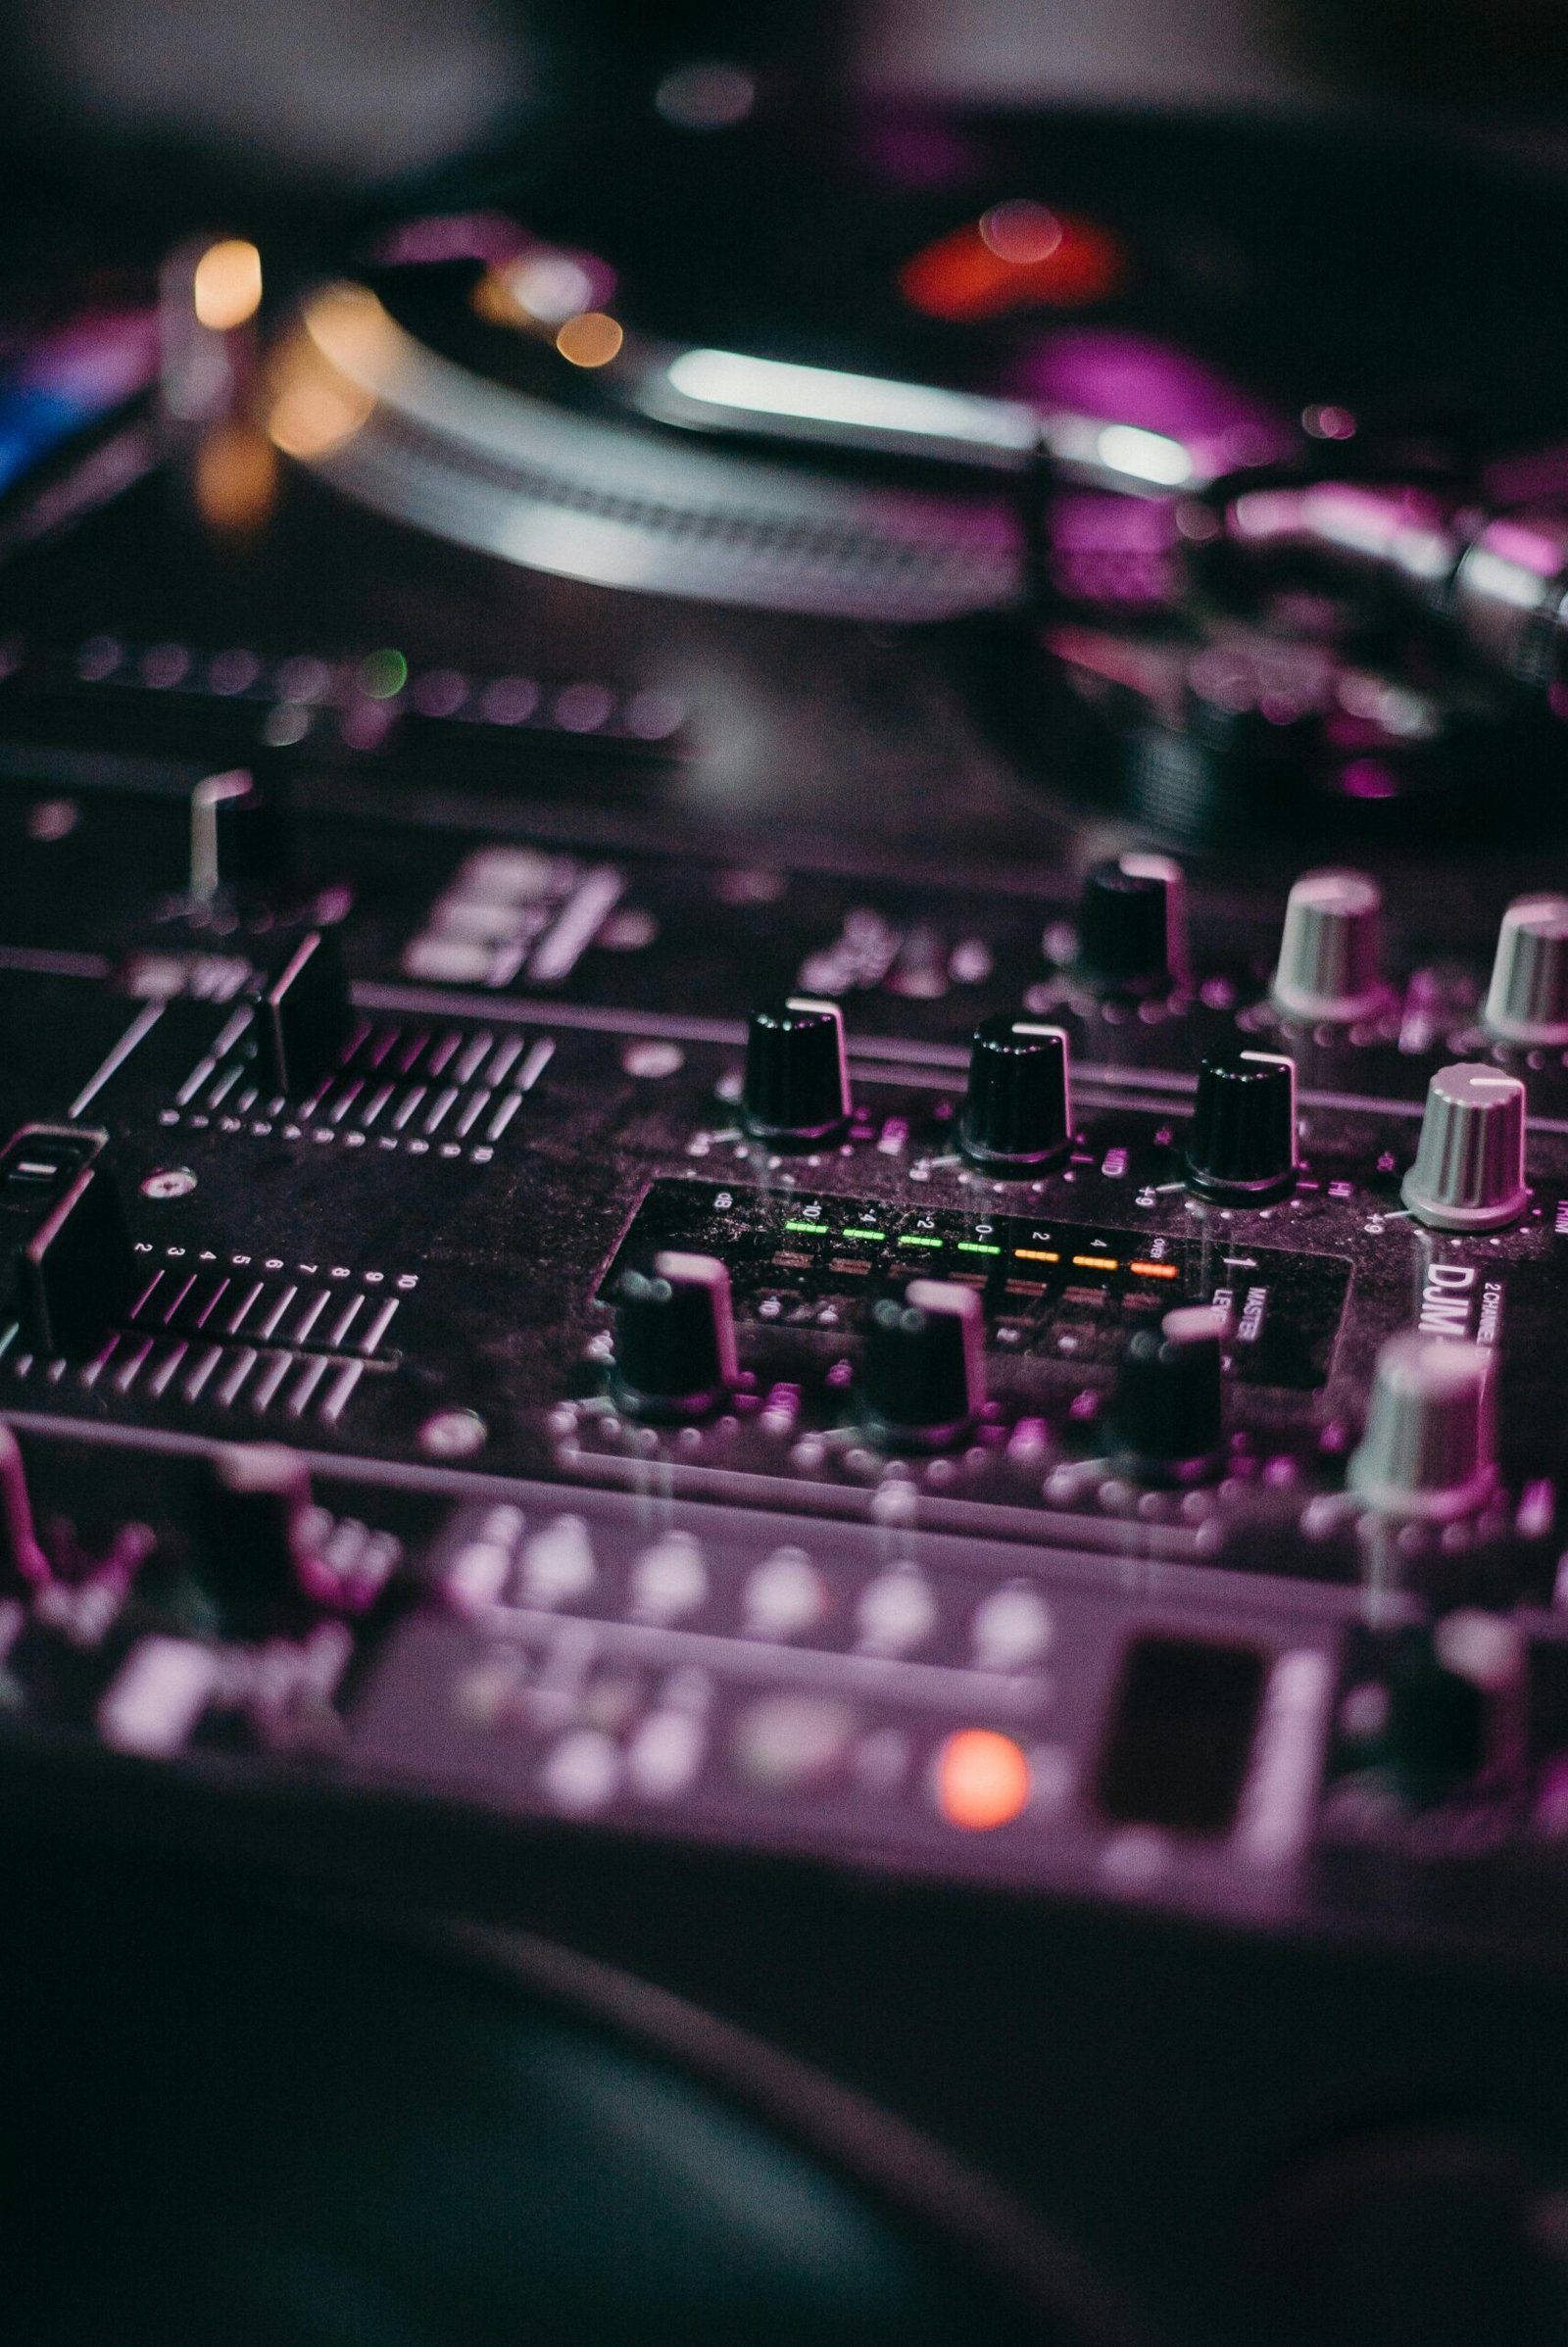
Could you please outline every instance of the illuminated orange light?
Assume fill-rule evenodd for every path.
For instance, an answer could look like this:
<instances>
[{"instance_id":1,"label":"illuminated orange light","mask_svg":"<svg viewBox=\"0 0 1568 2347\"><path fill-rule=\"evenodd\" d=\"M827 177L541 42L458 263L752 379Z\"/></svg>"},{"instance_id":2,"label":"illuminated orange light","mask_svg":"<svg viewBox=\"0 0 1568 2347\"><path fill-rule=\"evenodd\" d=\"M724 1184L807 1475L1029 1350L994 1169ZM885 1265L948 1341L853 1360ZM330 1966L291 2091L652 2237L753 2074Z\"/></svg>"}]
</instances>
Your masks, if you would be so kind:
<instances>
[{"instance_id":1,"label":"illuminated orange light","mask_svg":"<svg viewBox=\"0 0 1568 2347\"><path fill-rule=\"evenodd\" d=\"M192 295L196 318L202 325L216 331L229 331L250 319L260 307L263 289L261 258L257 246L243 239L226 239L207 249L197 264L193 274Z\"/></svg>"},{"instance_id":2,"label":"illuminated orange light","mask_svg":"<svg viewBox=\"0 0 1568 2347\"><path fill-rule=\"evenodd\" d=\"M1127 256L1118 238L1092 221L1020 199L995 206L980 221L960 227L915 254L901 269L897 284L906 302L923 314L952 322L972 322L1034 307L1075 308L1102 300L1117 290L1126 275Z\"/></svg>"},{"instance_id":3,"label":"illuminated orange light","mask_svg":"<svg viewBox=\"0 0 1568 2347\"><path fill-rule=\"evenodd\" d=\"M318 458L352 438L368 419L376 405L372 393L345 379L335 380L304 369L282 383L267 422L271 441L287 455L304 461Z\"/></svg>"},{"instance_id":4,"label":"illuminated orange light","mask_svg":"<svg viewBox=\"0 0 1568 2347\"><path fill-rule=\"evenodd\" d=\"M1025 1754L1010 1738L992 1731L973 1729L954 1733L941 1747L936 1766L936 1792L941 1813L948 1822L966 1831L990 1831L1004 1825L1022 1813L1030 1793L1030 1772Z\"/></svg>"},{"instance_id":5,"label":"illuminated orange light","mask_svg":"<svg viewBox=\"0 0 1568 2347\"><path fill-rule=\"evenodd\" d=\"M1130 1262L1128 1268L1135 1274L1157 1279L1170 1280L1178 1277L1178 1267L1160 1263L1135 1260Z\"/></svg>"},{"instance_id":6,"label":"illuminated orange light","mask_svg":"<svg viewBox=\"0 0 1568 2347\"><path fill-rule=\"evenodd\" d=\"M1044 1250L1019 1247L1014 1250L1015 1256L1020 1259L1056 1264L1060 1260L1059 1251Z\"/></svg>"},{"instance_id":7,"label":"illuminated orange light","mask_svg":"<svg viewBox=\"0 0 1568 2347\"><path fill-rule=\"evenodd\" d=\"M275 450L260 430L247 421L220 422L205 434L197 448L194 477L196 502L204 519L216 528L238 531L254 529L269 517L276 499L277 469Z\"/></svg>"},{"instance_id":8,"label":"illuminated orange light","mask_svg":"<svg viewBox=\"0 0 1568 2347\"><path fill-rule=\"evenodd\" d=\"M566 320L556 335L556 348L571 365L592 369L607 365L616 357L623 343L623 330L615 319L603 312L586 312Z\"/></svg>"},{"instance_id":9,"label":"illuminated orange light","mask_svg":"<svg viewBox=\"0 0 1568 2347\"><path fill-rule=\"evenodd\" d=\"M1071 1257L1073 1267L1089 1268L1113 1272L1119 1268L1118 1259L1108 1256L1082 1254Z\"/></svg>"}]
</instances>

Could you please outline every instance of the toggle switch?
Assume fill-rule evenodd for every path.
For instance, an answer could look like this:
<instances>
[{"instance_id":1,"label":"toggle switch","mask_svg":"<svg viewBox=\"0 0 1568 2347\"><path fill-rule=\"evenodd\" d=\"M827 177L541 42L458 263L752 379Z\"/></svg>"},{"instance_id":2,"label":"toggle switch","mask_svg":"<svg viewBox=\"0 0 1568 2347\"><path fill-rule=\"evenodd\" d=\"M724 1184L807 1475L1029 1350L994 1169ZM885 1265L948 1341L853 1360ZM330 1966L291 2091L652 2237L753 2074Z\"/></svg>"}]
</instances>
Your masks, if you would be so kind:
<instances>
[{"instance_id":1,"label":"toggle switch","mask_svg":"<svg viewBox=\"0 0 1568 2347\"><path fill-rule=\"evenodd\" d=\"M302 937L279 973L267 985L256 1009L258 1063L263 1082L271 1092L298 1099L311 1093L338 1064L350 1025L350 999L337 939L332 931L312 930Z\"/></svg>"}]
</instances>

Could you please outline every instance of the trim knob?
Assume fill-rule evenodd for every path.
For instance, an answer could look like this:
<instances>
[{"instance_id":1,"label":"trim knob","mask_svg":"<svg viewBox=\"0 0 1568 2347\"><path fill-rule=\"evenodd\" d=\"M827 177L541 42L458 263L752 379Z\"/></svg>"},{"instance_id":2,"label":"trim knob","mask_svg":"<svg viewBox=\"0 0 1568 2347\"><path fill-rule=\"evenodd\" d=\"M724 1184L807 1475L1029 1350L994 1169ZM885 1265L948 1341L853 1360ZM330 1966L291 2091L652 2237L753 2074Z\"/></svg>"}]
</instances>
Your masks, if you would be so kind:
<instances>
[{"instance_id":1,"label":"trim knob","mask_svg":"<svg viewBox=\"0 0 1568 2347\"><path fill-rule=\"evenodd\" d=\"M1408 1332L1387 1342L1380 1349L1364 1436L1348 1464L1348 1487L1379 1513L1443 1522L1475 1511L1490 1497L1496 1482L1493 1363L1490 1351L1472 1345Z\"/></svg>"},{"instance_id":2,"label":"trim knob","mask_svg":"<svg viewBox=\"0 0 1568 2347\"><path fill-rule=\"evenodd\" d=\"M1508 1042L1528 1046L1568 1044L1568 897L1541 892L1516 898L1503 914L1483 1016L1489 1031Z\"/></svg>"},{"instance_id":3,"label":"trim knob","mask_svg":"<svg viewBox=\"0 0 1568 2347\"><path fill-rule=\"evenodd\" d=\"M984 1316L979 1295L958 1283L917 1279L908 1283L903 1298L882 1297L872 1309L867 1330L862 1375L863 1417L873 1438L894 1448L940 1449L963 1439L984 1401Z\"/></svg>"},{"instance_id":4,"label":"trim knob","mask_svg":"<svg viewBox=\"0 0 1568 2347\"><path fill-rule=\"evenodd\" d=\"M848 1120L852 1106L846 1059L843 1014L838 1002L802 996L754 1011L749 1024L742 1104L745 1126L754 1137L781 1148L804 1149L836 1138Z\"/></svg>"},{"instance_id":5,"label":"trim knob","mask_svg":"<svg viewBox=\"0 0 1568 2347\"><path fill-rule=\"evenodd\" d=\"M972 1165L1003 1178L1027 1178L1066 1152L1072 1140L1068 1037L1060 1028L1003 1015L984 1021L973 1037L966 1100L959 1124L959 1147Z\"/></svg>"},{"instance_id":6,"label":"trim knob","mask_svg":"<svg viewBox=\"0 0 1568 2347\"><path fill-rule=\"evenodd\" d=\"M1186 1156L1188 1187L1197 1197L1227 1205L1263 1205L1289 1195L1297 1180L1296 1067L1291 1057L1276 1053L1245 1051L1233 1058L1205 1058L1200 1065Z\"/></svg>"},{"instance_id":7,"label":"trim knob","mask_svg":"<svg viewBox=\"0 0 1568 2347\"><path fill-rule=\"evenodd\" d=\"M1152 995L1164 993L1188 975L1184 876L1180 866L1167 856L1130 851L1093 866L1086 877L1078 914L1078 970L1098 991L1108 994Z\"/></svg>"},{"instance_id":8,"label":"trim knob","mask_svg":"<svg viewBox=\"0 0 1568 2347\"><path fill-rule=\"evenodd\" d=\"M1429 1083L1416 1158L1400 1188L1404 1204L1418 1220L1437 1229L1469 1230L1497 1228L1519 1218L1530 1198L1525 1177L1525 1087L1518 1078L1486 1063L1459 1063L1438 1070Z\"/></svg>"},{"instance_id":9,"label":"trim knob","mask_svg":"<svg viewBox=\"0 0 1568 2347\"><path fill-rule=\"evenodd\" d=\"M1301 874L1290 889L1272 990L1273 1002L1286 1015L1314 1021L1350 1022L1374 1012L1387 997L1381 969L1382 890L1371 876L1351 870L1323 869Z\"/></svg>"},{"instance_id":10,"label":"trim knob","mask_svg":"<svg viewBox=\"0 0 1568 2347\"><path fill-rule=\"evenodd\" d=\"M738 1372L729 1274L717 1257L679 1250L663 1250L655 1257L651 1274L628 1272L617 1296L612 1388L617 1403L631 1415L652 1420L697 1420L723 1405L737 1380Z\"/></svg>"}]
</instances>

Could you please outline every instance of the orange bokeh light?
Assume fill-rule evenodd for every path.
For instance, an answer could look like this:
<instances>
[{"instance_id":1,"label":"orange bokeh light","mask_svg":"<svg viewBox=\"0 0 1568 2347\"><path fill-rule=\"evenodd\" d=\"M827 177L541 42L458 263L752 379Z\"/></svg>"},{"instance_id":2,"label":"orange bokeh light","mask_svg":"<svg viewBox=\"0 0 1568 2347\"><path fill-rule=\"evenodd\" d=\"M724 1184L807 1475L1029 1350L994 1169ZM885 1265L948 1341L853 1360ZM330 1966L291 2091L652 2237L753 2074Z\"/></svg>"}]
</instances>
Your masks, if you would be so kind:
<instances>
[{"instance_id":1,"label":"orange bokeh light","mask_svg":"<svg viewBox=\"0 0 1568 2347\"><path fill-rule=\"evenodd\" d=\"M1106 298L1120 287L1126 275L1127 256L1118 238L1095 222L1021 199L995 206L981 220L954 230L913 256L898 273L899 290L907 304L927 316L957 323L977 321L1035 307L1078 308Z\"/></svg>"},{"instance_id":2,"label":"orange bokeh light","mask_svg":"<svg viewBox=\"0 0 1568 2347\"><path fill-rule=\"evenodd\" d=\"M993 1731L970 1729L952 1734L941 1748L936 1762L935 1785L938 1807L947 1822L968 1831L992 1831L1017 1817L1028 1803L1031 1774L1025 1754L1009 1737Z\"/></svg>"}]
</instances>

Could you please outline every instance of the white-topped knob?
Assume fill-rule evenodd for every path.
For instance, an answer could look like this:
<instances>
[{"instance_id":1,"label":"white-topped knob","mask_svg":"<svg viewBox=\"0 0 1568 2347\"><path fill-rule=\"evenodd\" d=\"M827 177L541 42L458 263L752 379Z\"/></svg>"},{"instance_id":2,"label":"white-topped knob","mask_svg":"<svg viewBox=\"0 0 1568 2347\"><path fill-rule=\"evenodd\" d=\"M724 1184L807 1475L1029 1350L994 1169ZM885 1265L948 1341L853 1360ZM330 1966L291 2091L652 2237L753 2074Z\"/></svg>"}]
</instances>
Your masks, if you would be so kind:
<instances>
[{"instance_id":1,"label":"white-topped knob","mask_svg":"<svg viewBox=\"0 0 1568 2347\"><path fill-rule=\"evenodd\" d=\"M1525 1088L1519 1079L1486 1063L1460 1063L1437 1071L1429 1085L1416 1159L1400 1189L1404 1204L1418 1220L1438 1229L1477 1230L1500 1227L1520 1217L1530 1197L1525 1178Z\"/></svg>"},{"instance_id":2,"label":"white-topped knob","mask_svg":"<svg viewBox=\"0 0 1568 2347\"><path fill-rule=\"evenodd\" d=\"M1272 991L1275 1003L1286 1015L1317 1021L1351 1022L1378 1009L1387 995L1381 969L1382 890L1371 876L1351 870L1326 869L1301 874L1290 890Z\"/></svg>"},{"instance_id":3,"label":"white-topped knob","mask_svg":"<svg viewBox=\"0 0 1568 2347\"><path fill-rule=\"evenodd\" d=\"M1476 1345L1407 1333L1386 1343L1380 1351L1364 1436L1348 1466L1349 1488L1382 1514L1444 1521L1475 1511L1490 1497L1496 1482L1492 1353Z\"/></svg>"},{"instance_id":4,"label":"white-topped knob","mask_svg":"<svg viewBox=\"0 0 1568 2347\"><path fill-rule=\"evenodd\" d=\"M1516 898L1503 914L1484 1013L1486 1026L1500 1039L1522 1045L1568 1045L1568 896L1541 892Z\"/></svg>"}]
</instances>

